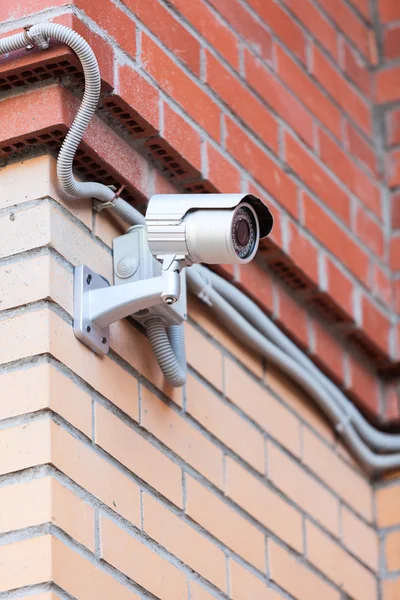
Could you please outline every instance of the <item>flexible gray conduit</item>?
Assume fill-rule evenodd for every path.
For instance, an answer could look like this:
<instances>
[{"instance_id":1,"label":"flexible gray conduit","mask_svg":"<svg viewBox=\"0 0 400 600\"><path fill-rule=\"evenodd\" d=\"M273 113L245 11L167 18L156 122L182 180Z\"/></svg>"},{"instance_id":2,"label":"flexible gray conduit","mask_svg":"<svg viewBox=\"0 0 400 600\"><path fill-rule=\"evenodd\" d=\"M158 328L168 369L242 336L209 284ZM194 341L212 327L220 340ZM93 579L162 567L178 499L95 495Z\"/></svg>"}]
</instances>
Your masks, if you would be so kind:
<instances>
[{"instance_id":1,"label":"flexible gray conduit","mask_svg":"<svg viewBox=\"0 0 400 600\"><path fill-rule=\"evenodd\" d=\"M263 332L259 331L213 287L217 279L223 279L200 266L196 265L188 269L187 275L189 290L203 299L207 298L218 319L245 344L281 369L307 392L326 415L363 465L369 470L376 473L393 469L400 468L400 454L376 454L360 436L352 421L352 411L345 411L331 392L330 388L324 386L320 378L316 378L305 366L305 361L295 358L265 337L266 321L270 321L263 312L257 313L257 329L262 321ZM381 434L385 436L386 451L392 451L397 450L396 442L399 437L388 434ZM259 310L253 302L246 298L247 302L255 309ZM392 447L389 443L393 436L395 443ZM225 285L219 282L221 288ZM364 419L360 413L360 420ZM252 320L256 320L255 315Z\"/></svg>"},{"instance_id":2,"label":"flexible gray conduit","mask_svg":"<svg viewBox=\"0 0 400 600\"><path fill-rule=\"evenodd\" d=\"M183 326L171 326L167 331L161 319L157 317L152 317L146 323L146 331L154 353L157 359L159 365L167 380L175 387L180 387L184 385L186 381L186 361L184 347L184 337Z\"/></svg>"},{"instance_id":3,"label":"flexible gray conduit","mask_svg":"<svg viewBox=\"0 0 400 600\"><path fill-rule=\"evenodd\" d=\"M79 110L64 140L57 159L57 174L61 188L70 196L76 198L89 197L111 203L107 206L112 209L131 225L145 225L145 219L136 209L115 194L108 186L95 182L78 182L73 176L73 162L76 151L93 116L99 99L101 82L98 64L95 56L89 45L80 35L69 28L61 25L45 22L33 26L27 31L0 40L0 54L8 53L35 44L38 34L46 40L51 38L67 45L73 50L81 62L85 79L85 91ZM177 387L183 385L186 380L186 365L183 326L170 327L167 331L161 320L155 318L149 320L146 327L149 338L161 369L171 384Z\"/></svg>"},{"instance_id":4,"label":"flexible gray conduit","mask_svg":"<svg viewBox=\"0 0 400 600\"><path fill-rule=\"evenodd\" d=\"M120 197L116 197L112 203L111 208L124 220L131 225L145 225L145 220L144 216L140 213L132 206L127 202Z\"/></svg>"},{"instance_id":5,"label":"flexible gray conduit","mask_svg":"<svg viewBox=\"0 0 400 600\"><path fill-rule=\"evenodd\" d=\"M4 38L0 40L0 54L6 54L29 46L32 42L28 35L27 31L23 31L23 32Z\"/></svg>"},{"instance_id":6,"label":"flexible gray conduit","mask_svg":"<svg viewBox=\"0 0 400 600\"><path fill-rule=\"evenodd\" d=\"M309 358L285 335L279 329L265 314L261 309L244 294L225 280L209 270L203 268L202 273L206 272L206 276L216 290L251 323L268 338L298 362L304 366L312 376L316 378L332 395L350 419L354 426L366 442L375 449L393 451L400 450L400 435L383 433L374 428L331 380L321 372Z\"/></svg>"},{"instance_id":7,"label":"flexible gray conduit","mask_svg":"<svg viewBox=\"0 0 400 600\"><path fill-rule=\"evenodd\" d=\"M187 368L185 348L184 339L184 327L182 323L181 325L171 326L167 330L168 336L173 350L177 360L186 380L186 374Z\"/></svg>"},{"instance_id":8,"label":"flexible gray conduit","mask_svg":"<svg viewBox=\"0 0 400 600\"><path fill-rule=\"evenodd\" d=\"M96 108L99 99L101 82L98 64L95 56L89 44L76 32L62 25L45 22L34 25L27 31L0 40L0 53L6 53L35 44L38 34L46 39L54 39L69 46L75 53L81 62L85 78L85 91L80 107L60 149L57 162L57 173L61 188L65 193L74 198L88 197L112 203L108 206L131 224L144 224L145 220L143 216L126 202L120 198L116 198L115 192L105 185L95 182L78 182L73 176L73 162L76 152Z\"/></svg>"},{"instance_id":9,"label":"flexible gray conduit","mask_svg":"<svg viewBox=\"0 0 400 600\"><path fill-rule=\"evenodd\" d=\"M249 345L285 370L312 396L332 421L361 461L369 468L376 471L400 467L400 456L395 454L388 456L374 454L359 436L358 432L373 448L392 452L400 449L400 436L385 434L374 429L331 381L320 372L315 366L266 316L260 309L238 290L211 272L206 275L220 293L212 289L207 292L212 299L212 305L222 321L233 330L238 330ZM53 38L69 46L80 59L85 77L85 91L81 105L61 148L57 163L57 172L62 189L72 197L93 197L105 202L112 202L111 207L131 225L145 224L144 217L105 185L95 182L78 182L73 175L73 164L74 156L97 106L100 93L100 76L97 61L91 48L81 36L65 26L49 23L33 25L29 30L0 40L0 53L5 54L35 44L35 36L40 34L45 38ZM183 338L183 327L171 327L167 332L161 320L156 318L148 320L146 327L150 341L160 366L168 380L175 386L182 386L186 379L186 365ZM201 271L192 267L188 273L189 284L199 295L203 292L206 281L201 275ZM252 323L276 344L269 342L249 323Z\"/></svg>"}]
</instances>

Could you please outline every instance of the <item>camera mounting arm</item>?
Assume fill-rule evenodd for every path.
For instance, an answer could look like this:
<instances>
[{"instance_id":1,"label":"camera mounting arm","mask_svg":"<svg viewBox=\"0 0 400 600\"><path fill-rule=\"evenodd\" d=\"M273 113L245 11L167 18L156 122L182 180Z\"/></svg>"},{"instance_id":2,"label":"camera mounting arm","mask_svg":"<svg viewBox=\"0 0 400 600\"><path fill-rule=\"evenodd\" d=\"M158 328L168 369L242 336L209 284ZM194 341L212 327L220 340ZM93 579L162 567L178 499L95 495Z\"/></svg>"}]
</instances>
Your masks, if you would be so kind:
<instances>
[{"instance_id":1,"label":"camera mounting arm","mask_svg":"<svg viewBox=\"0 0 400 600\"><path fill-rule=\"evenodd\" d=\"M168 304L174 304L180 297L180 271L182 266L175 256L166 256L163 265L160 276L121 285L110 286L107 281L84 265L75 268L74 279L74 333L77 338L96 353L101 355L107 353L109 349L109 326L114 322L130 315L164 302Z\"/></svg>"}]
</instances>

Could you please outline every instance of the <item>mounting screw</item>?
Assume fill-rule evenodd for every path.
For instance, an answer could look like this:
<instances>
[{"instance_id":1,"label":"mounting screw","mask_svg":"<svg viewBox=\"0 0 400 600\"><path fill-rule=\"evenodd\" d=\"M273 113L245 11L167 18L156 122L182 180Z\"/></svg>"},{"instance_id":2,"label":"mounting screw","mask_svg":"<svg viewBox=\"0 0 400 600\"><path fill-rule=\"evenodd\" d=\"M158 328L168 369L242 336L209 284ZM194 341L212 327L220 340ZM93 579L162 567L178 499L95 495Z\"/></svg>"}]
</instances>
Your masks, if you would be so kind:
<instances>
[{"instance_id":1,"label":"mounting screw","mask_svg":"<svg viewBox=\"0 0 400 600\"><path fill-rule=\"evenodd\" d=\"M102 343L105 344L107 343L107 339L106 337L102 337L101 340Z\"/></svg>"},{"instance_id":2,"label":"mounting screw","mask_svg":"<svg viewBox=\"0 0 400 600\"><path fill-rule=\"evenodd\" d=\"M89 334L91 331L91 326L88 325L86 328L86 330Z\"/></svg>"},{"instance_id":3,"label":"mounting screw","mask_svg":"<svg viewBox=\"0 0 400 600\"><path fill-rule=\"evenodd\" d=\"M171 305L175 303L177 300L177 298L170 296L163 299L164 301L167 305Z\"/></svg>"},{"instance_id":4,"label":"mounting screw","mask_svg":"<svg viewBox=\"0 0 400 600\"><path fill-rule=\"evenodd\" d=\"M86 279L87 284L90 285L90 284L92 280L92 276L93 275L89 274Z\"/></svg>"}]
</instances>

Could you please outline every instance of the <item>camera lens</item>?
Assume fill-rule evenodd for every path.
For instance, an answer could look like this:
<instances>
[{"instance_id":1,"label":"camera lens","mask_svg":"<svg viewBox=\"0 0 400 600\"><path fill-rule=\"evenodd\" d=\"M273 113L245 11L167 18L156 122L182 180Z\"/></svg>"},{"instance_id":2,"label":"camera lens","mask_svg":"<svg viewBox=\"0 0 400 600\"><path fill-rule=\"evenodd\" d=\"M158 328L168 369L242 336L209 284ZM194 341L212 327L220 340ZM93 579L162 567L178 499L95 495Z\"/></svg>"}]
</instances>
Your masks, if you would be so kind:
<instances>
[{"instance_id":1,"label":"camera lens","mask_svg":"<svg viewBox=\"0 0 400 600\"><path fill-rule=\"evenodd\" d=\"M235 211L232 223L232 241L235 252L239 258L244 259L248 258L254 251L255 246L257 242L257 226L254 213L250 206L239 206L237 210Z\"/></svg>"},{"instance_id":2,"label":"camera lens","mask_svg":"<svg viewBox=\"0 0 400 600\"><path fill-rule=\"evenodd\" d=\"M249 241L250 237L250 229L248 221L242 218L237 221L235 228L235 233L238 245L243 247L247 245Z\"/></svg>"}]
</instances>

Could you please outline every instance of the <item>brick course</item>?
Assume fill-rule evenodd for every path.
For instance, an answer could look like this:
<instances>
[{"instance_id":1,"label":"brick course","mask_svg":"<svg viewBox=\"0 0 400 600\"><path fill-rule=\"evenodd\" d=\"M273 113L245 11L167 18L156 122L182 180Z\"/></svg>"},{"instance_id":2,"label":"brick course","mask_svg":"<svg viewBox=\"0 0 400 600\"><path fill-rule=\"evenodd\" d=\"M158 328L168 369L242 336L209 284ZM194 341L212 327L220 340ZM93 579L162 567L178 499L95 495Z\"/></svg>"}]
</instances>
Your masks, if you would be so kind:
<instances>
[{"instance_id":1,"label":"brick course","mask_svg":"<svg viewBox=\"0 0 400 600\"><path fill-rule=\"evenodd\" d=\"M288 593L297 598L340 597L341 584L308 556L305 524L311 519L352 564L376 584L374 557L374 533L364 520L370 518L371 488L366 478L340 455L327 425L301 393L278 384L277 374L237 343L191 299L188 329L189 383L182 396L163 387L154 358L142 335L127 322L113 332L110 356L103 360L93 355L73 337L70 321L72 286L71 267L81 256L71 252L71 235L77 229L82 239L76 245L94 244L86 259L95 261L104 254L103 265L111 263L111 254L95 234L55 199L49 199L50 189L41 189L43 197L2 209L4 218L14 213L16 225L27 211L36 211L38 223L47 223L44 238L40 229L23 252L6 242L12 252L4 265L13 281L0 324L2 338L10 341L1 350L0 380L6 392L1 406L0 458L2 512L0 526L5 546L3 589L32 585L32 591L49 580L55 582L54 597L61 590L75 598L89 599L95 588L97 597L138 598L146 591L150 598L173 598L194 599L248 598L249 590L273 600L286 599ZM335 463L336 480L326 476L309 458L307 436L313 436ZM26 184L20 174L37 164L39 174L54 160L44 156L15 166L15 189ZM359 546L353 532L340 539L340 511L346 511L346 533L352 528L366 536L369 549ZM35 281L26 286L26 270L34 260L37 267ZM287 569L296 574L296 586L286 574ZM136 356L132 340L140 347L140 359ZM60 217L65 219L60 238Z\"/></svg>"},{"instance_id":2,"label":"brick course","mask_svg":"<svg viewBox=\"0 0 400 600\"><path fill-rule=\"evenodd\" d=\"M75 113L82 87L81 73L72 53L55 44L47 55L36 50L0 59L0 109L9 116L0 124L0 156L10 164L0 170L0 288L4 291L0 309L0 382L3 392L0 405L0 590L39 600L75 599L268 600L375 600L381 580L383 600L396 600L399 588L398 483L395 477L373 484L337 440L335 433L307 396L284 375L235 340L197 300L190 299L186 333L189 379L184 391L167 386L144 335L127 320L112 326L110 355L101 360L74 338L72 328L72 267L83 262L112 279L111 241L125 229L119 220L92 211L90 201L65 202L56 185L54 155ZM398 179L397 58L392 38L398 16L391 0L380 0L386 66L376 47L374 16L365 0L322 0L263 2L256 0L141 1L77 0L72 6L49 0L32 0L0 7L1 34L45 17L76 28L93 46L100 62L103 99L78 155L77 175L127 185L124 197L142 209L152 191L246 191L258 193L277 215L275 233L262 244L257 262L241 268L220 267L220 272L255 300L375 421L399 421L395 382L383 383L378 369L396 369L399 353L393 341L397 322L391 290L396 281L396 204ZM376 140L373 104L378 104L384 140ZM384 177L381 147L390 147Z\"/></svg>"},{"instance_id":3,"label":"brick course","mask_svg":"<svg viewBox=\"0 0 400 600\"><path fill-rule=\"evenodd\" d=\"M57 16L55 20L79 29L98 49L103 79L111 93L103 100L102 110L137 139L137 152L103 131L103 121L95 121L87 133L87 149L93 161L100 159L107 182L120 180L128 186L128 197L141 206L149 193L147 164L142 157L144 136L146 149L168 175L173 175L175 185L189 191L231 190L246 185L271 203L277 218L277 228L269 243L277 243L285 254L286 268L291 274L283 279L292 287L297 277L305 277L314 294L305 298L314 309L316 302L326 318L333 310L338 327L349 319L341 311L338 289L326 289L323 278L314 265L324 260L327 240L308 227L309 219L299 191L310 189L322 204L340 218L330 221L330 211L326 218L327 227L334 232L332 242L327 249L330 256L337 255L355 285L371 298L375 295L387 327L391 327L387 303L376 288L375 272L382 268L389 243L386 224L379 221L382 214L382 189L364 166L374 169L365 135L359 133L351 116L335 97L340 85L314 79L311 63L317 68L309 42L306 65L299 66L288 47L275 46L276 66L264 61L260 49L250 43L243 49L240 66L221 56L204 36L204 25L193 26L183 8L183 22L176 20L179 7L163 8L152 17L142 6L116 7L141 32L139 49L125 49L122 41L112 42L113 32L101 37L91 31L92 24L83 17L85 6L78 3L77 16L68 14ZM26 129L18 131L27 104L5 98L3 107L22 116L12 127L5 123L3 152L18 151L24 137L24 147L40 143L55 122L61 135L66 130L76 109L76 102L62 89L55 87L33 94L29 107L40 106L44 93L54 112L43 113L26 139ZM223 2L211 8L199 2L198 9L202 18L211 18L232 37L240 35L244 26L247 33L269 29L281 41L283 23L287 23L291 10L276 8L274 26L261 25L260 6L244 8L238 3L229 15ZM381 345L374 344L373 333L365 327L356 337L371 358L390 366L397 351L388 339ZM202 73L172 42L164 23L176 23L177 31L185 31L195 47L202 47ZM303 239L308 231L313 255L312 263L298 255L298 243L286 244L285 239ZM14 77L21 77L28 60L22 56L12 62ZM247 293L262 302L251 278L245 285ZM344 79L341 86L355 99L363 99ZM317 9L322 22L328 23L329 7ZM31 62L43 64L43 55L33 51ZM313 53L323 60L318 40L313 46ZM53 50L53 60L61 60L63 49ZM360 59L356 76L360 78L365 59ZM281 219L282 209L290 214L291 223ZM266 256L267 263L274 272L278 257L273 261ZM346 241L344 246L334 243L339 235ZM99 141L109 137L108 147L104 149ZM299 143L296 133L303 138L309 149ZM358 329L364 328L360 319L354 321ZM82 173L87 177L87 168L81 163ZM328 69L324 67L319 72L323 78ZM363 111L356 107L355 114L360 117ZM105 216L98 219L97 232ZM94 19L88 4L86 13ZM326 128L338 139L332 140ZM361 406L365 398L357 398ZM115 60L115 69L109 68Z\"/></svg>"}]
</instances>

